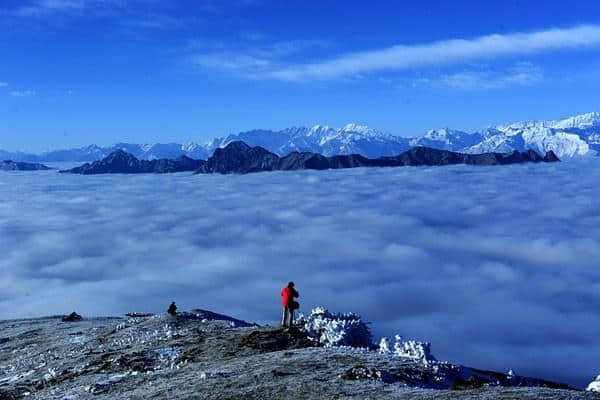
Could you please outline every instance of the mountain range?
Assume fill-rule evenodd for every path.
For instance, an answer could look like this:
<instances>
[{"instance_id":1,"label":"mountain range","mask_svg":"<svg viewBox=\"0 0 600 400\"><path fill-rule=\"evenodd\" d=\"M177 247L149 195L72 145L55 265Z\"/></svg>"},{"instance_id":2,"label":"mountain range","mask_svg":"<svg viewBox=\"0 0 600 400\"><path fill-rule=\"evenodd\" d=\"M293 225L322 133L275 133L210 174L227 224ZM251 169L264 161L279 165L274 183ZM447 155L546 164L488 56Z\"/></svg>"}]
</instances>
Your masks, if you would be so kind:
<instances>
[{"instance_id":1,"label":"mountain range","mask_svg":"<svg viewBox=\"0 0 600 400\"><path fill-rule=\"evenodd\" d=\"M371 159L358 154L327 156L318 153L293 151L283 158L259 146L252 147L241 141L234 141L221 148L217 148L208 160L196 160L183 156L174 159L140 160L122 150L116 150L104 159L84 164L78 167L59 171L63 173L74 173L87 175L113 173L162 173L192 171L199 173L243 174L247 173L282 170L317 170L365 167L433 166L439 166L455 164L486 165L500 165L531 162L555 162L560 161L552 151L547 152L543 158L531 149L526 152L498 153L469 154L418 146L395 156L384 156Z\"/></svg>"},{"instance_id":2,"label":"mountain range","mask_svg":"<svg viewBox=\"0 0 600 400\"><path fill-rule=\"evenodd\" d=\"M486 128L480 131L471 133L445 128L431 130L419 137L409 138L391 135L358 124L349 124L341 128L318 125L311 127L294 127L278 131L268 130L252 130L214 139L204 144L193 143L143 144L118 143L112 146L104 147L93 145L71 149L51 151L40 154L0 151L0 160L26 161L30 162L93 161L101 160L117 150L122 150L141 160L172 159L183 156L195 159L208 159L217 148L222 148L235 141L242 141L251 146L259 146L279 156L285 156L292 152L312 152L326 156L360 154L369 158L397 155L415 146L422 146L470 154L494 152L499 153L523 152L533 150L541 154L552 151L560 158L579 156L594 156L600 154L600 113L593 112L558 120L518 122Z\"/></svg>"}]
</instances>

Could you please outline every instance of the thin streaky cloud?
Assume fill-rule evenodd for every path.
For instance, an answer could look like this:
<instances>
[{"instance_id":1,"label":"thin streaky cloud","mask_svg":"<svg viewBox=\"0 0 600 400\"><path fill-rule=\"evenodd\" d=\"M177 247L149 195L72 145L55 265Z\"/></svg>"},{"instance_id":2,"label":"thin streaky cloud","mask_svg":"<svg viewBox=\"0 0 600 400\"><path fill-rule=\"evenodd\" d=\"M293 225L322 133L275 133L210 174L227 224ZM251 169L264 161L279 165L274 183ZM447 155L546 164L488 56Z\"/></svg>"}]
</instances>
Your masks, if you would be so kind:
<instances>
[{"instance_id":1,"label":"thin streaky cloud","mask_svg":"<svg viewBox=\"0 0 600 400\"><path fill-rule=\"evenodd\" d=\"M529 86L541 82L542 76L538 73L521 72L508 74L503 76L491 77L484 74L469 72L462 72L449 75L444 75L441 80L448 87L460 89L501 89L510 86Z\"/></svg>"},{"instance_id":2,"label":"thin streaky cloud","mask_svg":"<svg viewBox=\"0 0 600 400\"><path fill-rule=\"evenodd\" d=\"M563 50L575 50L600 46L600 25L583 25L564 29L551 29L527 33L493 34L470 39L456 39L439 41L420 45L398 45L377 50L349 53L321 62L291 65L265 73L265 77L288 81L321 80L333 79L346 76L386 70L400 70L423 67L456 64L474 61Z\"/></svg>"},{"instance_id":3,"label":"thin streaky cloud","mask_svg":"<svg viewBox=\"0 0 600 400\"><path fill-rule=\"evenodd\" d=\"M80 12L91 2L84 0L40 0L16 9L13 13L15 16L22 17L32 17L37 18L59 13L67 13Z\"/></svg>"},{"instance_id":4,"label":"thin streaky cloud","mask_svg":"<svg viewBox=\"0 0 600 400\"><path fill-rule=\"evenodd\" d=\"M29 18L43 18L61 15L69 16L112 15L111 11L129 11L137 5L141 5L145 9L149 6L160 5L160 0L33 0L31 1L23 1L21 5L8 10L8 14L16 17ZM194 5L204 11L223 12L227 6L235 6L246 7L255 5L260 3L256 1L238 0L219 1L211 0L197 0Z\"/></svg>"},{"instance_id":5,"label":"thin streaky cloud","mask_svg":"<svg viewBox=\"0 0 600 400\"><path fill-rule=\"evenodd\" d=\"M13 90L15 91L11 91L9 94L14 97L31 97L36 95L37 94L36 91L32 90Z\"/></svg>"},{"instance_id":6,"label":"thin streaky cloud","mask_svg":"<svg viewBox=\"0 0 600 400\"><path fill-rule=\"evenodd\" d=\"M255 45L234 49L229 49L221 43L207 43L200 41L193 41L190 47L200 50L209 50L204 52L197 51L189 57L189 62L196 67L227 71L249 78L261 77L269 74L276 69L285 67L285 57L296 55L310 48L323 48L330 45L328 41L314 40L291 40L262 45Z\"/></svg>"},{"instance_id":7,"label":"thin streaky cloud","mask_svg":"<svg viewBox=\"0 0 600 400\"><path fill-rule=\"evenodd\" d=\"M7 87L8 85L8 83L6 82L1 82L0 80L0 87Z\"/></svg>"},{"instance_id":8,"label":"thin streaky cloud","mask_svg":"<svg viewBox=\"0 0 600 400\"><path fill-rule=\"evenodd\" d=\"M123 26L132 28L153 29L167 29L184 27L193 25L201 22L201 18L189 17L176 17L167 15L155 14L149 14L145 15L139 15L124 19L120 22Z\"/></svg>"},{"instance_id":9,"label":"thin streaky cloud","mask_svg":"<svg viewBox=\"0 0 600 400\"><path fill-rule=\"evenodd\" d=\"M438 77L425 77L414 80L412 86L415 87L446 87L454 89L469 90L486 90L501 89L509 87L526 87L538 84L544 82L544 75L539 67L527 62L521 62L499 72L489 68L471 69L467 69L450 74L444 74Z\"/></svg>"}]
</instances>

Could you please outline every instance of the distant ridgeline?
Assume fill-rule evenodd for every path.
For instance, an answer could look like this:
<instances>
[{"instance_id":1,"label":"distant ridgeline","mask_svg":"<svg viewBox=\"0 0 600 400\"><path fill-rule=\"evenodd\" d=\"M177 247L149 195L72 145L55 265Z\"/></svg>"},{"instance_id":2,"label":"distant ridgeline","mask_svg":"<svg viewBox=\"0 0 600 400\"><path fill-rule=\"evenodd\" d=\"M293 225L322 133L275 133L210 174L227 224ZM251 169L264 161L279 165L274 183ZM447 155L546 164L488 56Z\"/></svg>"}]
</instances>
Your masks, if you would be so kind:
<instances>
[{"instance_id":1,"label":"distant ridgeline","mask_svg":"<svg viewBox=\"0 0 600 400\"><path fill-rule=\"evenodd\" d=\"M17 162L9 160L0 161L0 170L9 171L26 171L43 170L47 170L52 169L42 164L37 163Z\"/></svg>"},{"instance_id":2,"label":"distant ridgeline","mask_svg":"<svg viewBox=\"0 0 600 400\"><path fill-rule=\"evenodd\" d=\"M195 160L185 156L174 159L140 160L122 150L116 150L104 159L60 172L65 173L92 174L119 173L163 173L189 171L197 173L219 173L224 174L235 173L242 174L256 172L286 170L318 170L363 167L433 166L457 164L482 165L501 165L530 162L553 162L560 161L553 151L548 151L543 158L531 149L525 152L499 153L467 154L424 147L415 147L396 156L388 156L371 159L358 154L333 156L327 157L317 153L307 152L292 152L283 158L261 147L251 147L241 141L235 141L222 148L217 148L208 160Z\"/></svg>"},{"instance_id":3,"label":"distant ridgeline","mask_svg":"<svg viewBox=\"0 0 600 400\"><path fill-rule=\"evenodd\" d=\"M101 160L90 163L86 163L78 167L67 170L60 170L61 173L96 174L117 173L125 173L129 174L136 173L168 173L190 171L194 171L201 167L206 161L192 159L186 156L182 156L175 159L141 160L130 154L122 150L117 150Z\"/></svg>"}]
</instances>

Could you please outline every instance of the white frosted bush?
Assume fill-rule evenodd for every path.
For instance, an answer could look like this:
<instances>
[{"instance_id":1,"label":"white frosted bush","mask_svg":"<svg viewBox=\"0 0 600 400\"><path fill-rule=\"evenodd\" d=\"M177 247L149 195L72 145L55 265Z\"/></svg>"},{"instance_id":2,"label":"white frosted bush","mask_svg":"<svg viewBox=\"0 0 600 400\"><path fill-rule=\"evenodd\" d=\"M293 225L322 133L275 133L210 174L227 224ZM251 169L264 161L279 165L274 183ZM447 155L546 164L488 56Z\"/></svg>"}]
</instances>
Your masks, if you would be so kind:
<instances>
[{"instance_id":1,"label":"white frosted bush","mask_svg":"<svg viewBox=\"0 0 600 400\"><path fill-rule=\"evenodd\" d=\"M384 354L388 354L391 352L389 346L389 342L387 338L385 337L384 337L380 340L379 347L379 353Z\"/></svg>"},{"instance_id":2,"label":"white frosted bush","mask_svg":"<svg viewBox=\"0 0 600 400\"><path fill-rule=\"evenodd\" d=\"M430 361L435 361L435 357L430 353L430 343L411 340L404 341L401 335L395 335L395 342L393 348L393 355L400 357L411 358L421 360L426 363ZM383 354L388 354L392 352L390 349L389 340L385 337L381 339L379 346L379 352Z\"/></svg>"},{"instance_id":3,"label":"white frosted bush","mask_svg":"<svg viewBox=\"0 0 600 400\"><path fill-rule=\"evenodd\" d=\"M301 315L298 321L302 330L306 332L309 337L327 347L336 346L346 346L368 348L372 348L372 336L366 323L362 321L359 315L352 313L331 313L323 307L317 307L307 316Z\"/></svg>"},{"instance_id":4,"label":"white frosted bush","mask_svg":"<svg viewBox=\"0 0 600 400\"><path fill-rule=\"evenodd\" d=\"M590 383L587 387L586 389L587 391L596 392L600 392L600 375L598 375L595 380Z\"/></svg>"},{"instance_id":5,"label":"white frosted bush","mask_svg":"<svg viewBox=\"0 0 600 400\"><path fill-rule=\"evenodd\" d=\"M321 306L313 309L308 316L301 315L298 321L301 328L312 339L327 347L334 347L348 346L356 348L378 349L372 342L372 336L366 323L362 321L360 316L354 313L332 313ZM436 360L430 352L430 343L411 340L404 341L400 335L396 335L392 351L388 338L383 337L379 343L378 350L380 354L392 354L398 357L410 358L422 361L425 363Z\"/></svg>"}]
</instances>

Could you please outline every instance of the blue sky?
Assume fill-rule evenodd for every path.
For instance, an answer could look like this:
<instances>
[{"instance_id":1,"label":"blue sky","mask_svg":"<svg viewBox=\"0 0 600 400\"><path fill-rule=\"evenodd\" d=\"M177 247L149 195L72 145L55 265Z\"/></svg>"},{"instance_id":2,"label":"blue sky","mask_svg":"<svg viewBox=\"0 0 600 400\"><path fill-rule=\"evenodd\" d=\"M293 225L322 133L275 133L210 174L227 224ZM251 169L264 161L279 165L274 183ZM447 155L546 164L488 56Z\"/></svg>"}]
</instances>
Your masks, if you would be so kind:
<instances>
[{"instance_id":1,"label":"blue sky","mask_svg":"<svg viewBox=\"0 0 600 400\"><path fill-rule=\"evenodd\" d=\"M410 5L403 2L221 0L176 1L142 0L3 0L0 4L0 149L38 151L97 143L199 141L254 128L278 129L296 125L328 124L336 127L355 121L396 135L413 136L435 127L450 127L470 131L503 122L525 119L551 119L600 109L600 3L593 1L444 1Z\"/></svg>"}]
</instances>

